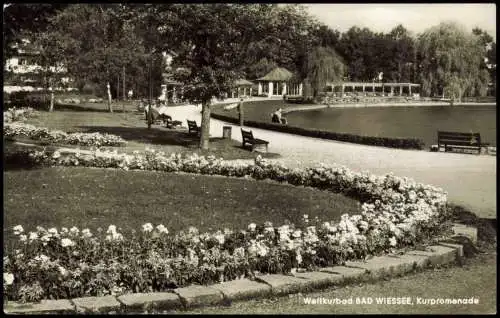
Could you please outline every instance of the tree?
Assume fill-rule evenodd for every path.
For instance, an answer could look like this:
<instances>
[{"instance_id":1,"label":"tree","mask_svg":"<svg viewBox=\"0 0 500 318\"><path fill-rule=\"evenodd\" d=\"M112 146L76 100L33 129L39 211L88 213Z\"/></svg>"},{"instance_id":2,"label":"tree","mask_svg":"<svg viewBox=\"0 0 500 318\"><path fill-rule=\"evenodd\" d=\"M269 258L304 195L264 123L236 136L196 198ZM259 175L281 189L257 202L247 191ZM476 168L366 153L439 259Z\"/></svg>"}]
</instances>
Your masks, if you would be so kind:
<instances>
[{"instance_id":1,"label":"tree","mask_svg":"<svg viewBox=\"0 0 500 318\"><path fill-rule=\"evenodd\" d=\"M245 61L250 43L260 42L273 33L273 21L269 19L269 5L248 4L205 4L201 5L191 4L176 4L166 9L162 14L168 16L160 30L163 42L175 49L176 55L172 60L173 67L181 66L187 68L188 72L183 75L178 75L176 79L184 83L184 96L190 101L202 105L202 116L200 145L201 149L208 149L209 143L210 106L213 97L220 98L233 87L234 81L244 75Z\"/></svg>"},{"instance_id":2,"label":"tree","mask_svg":"<svg viewBox=\"0 0 500 318\"><path fill-rule=\"evenodd\" d=\"M275 62L266 58L262 58L257 62L253 64L248 66L246 73L247 77L251 79L256 79L264 76L269 72L278 66Z\"/></svg>"},{"instance_id":3,"label":"tree","mask_svg":"<svg viewBox=\"0 0 500 318\"><path fill-rule=\"evenodd\" d=\"M396 82L410 82L412 79L414 60L414 40L408 30L400 24L392 29L388 35L389 42L387 44L390 49L390 54L384 58L389 62L388 69L384 71L385 74L389 74L390 79Z\"/></svg>"},{"instance_id":4,"label":"tree","mask_svg":"<svg viewBox=\"0 0 500 318\"><path fill-rule=\"evenodd\" d=\"M63 86L62 80L64 76L67 76L66 61L67 52L74 46L73 40L66 35L49 29L46 31L39 34L34 46L38 48L37 63L40 67L39 72L43 80L44 86L50 93L50 104L49 111L54 111L54 90L56 87Z\"/></svg>"},{"instance_id":5,"label":"tree","mask_svg":"<svg viewBox=\"0 0 500 318\"><path fill-rule=\"evenodd\" d=\"M117 79L116 75L121 73L124 67L145 62L147 58L144 51L144 47L140 38L136 37L132 27L123 17L125 11L121 5L113 4L100 5L78 4L71 4L50 20L52 37L64 43L64 54L66 58L68 72L75 77L79 78L88 83L96 83L107 88L108 106L109 111L112 112L110 84Z\"/></svg>"},{"instance_id":6,"label":"tree","mask_svg":"<svg viewBox=\"0 0 500 318\"><path fill-rule=\"evenodd\" d=\"M377 54L373 49L373 41L374 35L372 31L367 28L361 28L354 26L347 31L343 33L339 43L338 50L340 54L345 60L348 67L347 73L352 80L357 80L362 81L371 80L376 74L378 70L375 64L374 66L372 55Z\"/></svg>"},{"instance_id":7,"label":"tree","mask_svg":"<svg viewBox=\"0 0 500 318\"><path fill-rule=\"evenodd\" d=\"M49 24L50 18L56 14L60 10L64 9L69 4L60 4L56 3L52 4L38 4L16 3L12 3L8 6L4 7L3 18L4 36L3 40L4 50L4 67L6 61L16 53L15 47L20 44L21 44L22 40L27 38L31 40L40 32L44 32Z\"/></svg>"},{"instance_id":8,"label":"tree","mask_svg":"<svg viewBox=\"0 0 500 318\"><path fill-rule=\"evenodd\" d=\"M317 97L318 93L323 90L327 82L341 81L343 79L345 71L345 64L333 48L327 47L317 47L312 50L312 52L308 55L307 62L304 66L308 81L311 85L313 92L313 96Z\"/></svg>"},{"instance_id":9,"label":"tree","mask_svg":"<svg viewBox=\"0 0 500 318\"><path fill-rule=\"evenodd\" d=\"M485 55L485 49L477 38L471 33L467 32L463 26L453 22L446 22L430 28L422 33L418 38L419 66L419 71L422 83L422 91L428 95L434 95L450 96L450 98L460 101L463 96L471 96L477 93L477 87L481 87L487 85L488 81L484 78L484 72L481 72L481 64Z\"/></svg>"},{"instance_id":10,"label":"tree","mask_svg":"<svg viewBox=\"0 0 500 318\"><path fill-rule=\"evenodd\" d=\"M481 76L485 81L489 78L485 75L488 74L490 80L492 81L493 87L496 87L496 43L491 35L485 31L479 28L474 28L472 31L474 36L475 36L481 45L485 48L486 52L483 60L481 64ZM483 87L478 87L478 92L480 96L484 96L488 90Z\"/></svg>"}]
</instances>

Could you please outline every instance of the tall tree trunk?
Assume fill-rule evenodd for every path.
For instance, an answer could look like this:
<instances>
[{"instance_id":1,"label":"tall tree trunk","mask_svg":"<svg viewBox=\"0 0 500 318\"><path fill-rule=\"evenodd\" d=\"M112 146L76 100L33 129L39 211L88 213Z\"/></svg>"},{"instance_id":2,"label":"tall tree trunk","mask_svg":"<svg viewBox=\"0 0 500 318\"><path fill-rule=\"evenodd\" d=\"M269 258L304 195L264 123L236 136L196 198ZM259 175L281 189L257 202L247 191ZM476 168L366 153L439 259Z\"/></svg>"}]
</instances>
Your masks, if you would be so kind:
<instances>
[{"instance_id":1,"label":"tall tree trunk","mask_svg":"<svg viewBox=\"0 0 500 318\"><path fill-rule=\"evenodd\" d=\"M118 74L117 79L117 91L116 98L117 102L119 100L120 84L120 74Z\"/></svg>"},{"instance_id":2,"label":"tall tree trunk","mask_svg":"<svg viewBox=\"0 0 500 318\"><path fill-rule=\"evenodd\" d=\"M54 92L52 87L50 87L50 103L49 112L53 112L54 108Z\"/></svg>"},{"instance_id":3,"label":"tall tree trunk","mask_svg":"<svg viewBox=\"0 0 500 318\"><path fill-rule=\"evenodd\" d=\"M107 100L109 112L112 113L113 113L113 111L111 101L112 100L110 88L110 84L111 83L107 82L107 94L108 100Z\"/></svg>"},{"instance_id":4,"label":"tall tree trunk","mask_svg":"<svg viewBox=\"0 0 500 318\"><path fill-rule=\"evenodd\" d=\"M126 100L126 96L125 79L125 66L123 66L122 73L122 80L123 96L123 100Z\"/></svg>"},{"instance_id":5,"label":"tall tree trunk","mask_svg":"<svg viewBox=\"0 0 500 318\"><path fill-rule=\"evenodd\" d=\"M210 101L206 101L202 103L202 114L201 129L200 144L200 148L204 150L208 150L209 149L210 127Z\"/></svg>"}]
</instances>

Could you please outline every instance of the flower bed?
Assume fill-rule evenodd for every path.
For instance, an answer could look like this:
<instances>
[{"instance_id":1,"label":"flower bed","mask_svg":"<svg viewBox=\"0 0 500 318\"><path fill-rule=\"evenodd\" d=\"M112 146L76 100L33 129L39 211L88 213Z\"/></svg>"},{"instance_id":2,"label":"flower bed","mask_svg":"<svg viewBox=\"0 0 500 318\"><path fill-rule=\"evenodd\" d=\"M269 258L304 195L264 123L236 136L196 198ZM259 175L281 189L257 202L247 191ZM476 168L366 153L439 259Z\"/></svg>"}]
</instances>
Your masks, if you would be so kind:
<instances>
[{"instance_id":1,"label":"flower bed","mask_svg":"<svg viewBox=\"0 0 500 318\"><path fill-rule=\"evenodd\" d=\"M33 151L29 159L38 164L55 165L77 165L114 168L172 171L266 179L329 190L357 198L363 203L359 215L343 215L341 221L337 223L317 219L309 221L306 214L301 224L287 224L277 227L272 224L250 224L246 230L225 229L212 233L201 233L195 228L171 235L163 225L145 224L140 232L124 233L112 225L105 231L99 228L95 234L87 229L44 229L39 227L28 233L20 226L13 228L19 239L4 260L4 287L6 297L11 300L31 301L47 298L66 298L135 292L162 291L195 283L206 284L252 276L256 273L288 273L299 268L311 269L341 264L345 261L359 259L397 249L426 243L442 234L447 225L446 193L434 187L416 183L411 180L388 175L383 177L354 172L339 166L293 169L258 158L254 164L237 164L210 157L193 156L186 158L176 155L168 156L161 152L149 151L143 154L137 152L132 155L95 151L89 154Z\"/></svg>"},{"instance_id":2,"label":"flower bed","mask_svg":"<svg viewBox=\"0 0 500 318\"><path fill-rule=\"evenodd\" d=\"M68 133L58 130L52 130L35 126L30 124L22 123L26 119L34 116L36 112L33 108L28 107L18 109L12 108L4 112L4 137L10 138L18 136L25 136L35 140L40 140L53 143L58 143L76 145L101 147L102 146L118 146L125 145L126 141L119 136L110 134L92 133Z\"/></svg>"},{"instance_id":3,"label":"flower bed","mask_svg":"<svg viewBox=\"0 0 500 318\"><path fill-rule=\"evenodd\" d=\"M97 132L93 133L68 133L58 130L52 130L45 128L37 127L33 125L19 122L13 122L4 124L4 137L8 137L25 136L31 139L44 141L54 143L88 146L94 146L98 147L103 146L121 146L127 143L119 136L108 134L102 134Z\"/></svg>"},{"instance_id":4,"label":"flower bed","mask_svg":"<svg viewBox=\"0 0 500 318\"><path fill-rule=\"evenodd\" d=\"M34 109L29 107L16 109L18 108L13 107L5 111L4 111L3 115L4 123L8 123L17 121L21 121L31 117L35 114L35 110Z\"/></svg>"}]
</instances>

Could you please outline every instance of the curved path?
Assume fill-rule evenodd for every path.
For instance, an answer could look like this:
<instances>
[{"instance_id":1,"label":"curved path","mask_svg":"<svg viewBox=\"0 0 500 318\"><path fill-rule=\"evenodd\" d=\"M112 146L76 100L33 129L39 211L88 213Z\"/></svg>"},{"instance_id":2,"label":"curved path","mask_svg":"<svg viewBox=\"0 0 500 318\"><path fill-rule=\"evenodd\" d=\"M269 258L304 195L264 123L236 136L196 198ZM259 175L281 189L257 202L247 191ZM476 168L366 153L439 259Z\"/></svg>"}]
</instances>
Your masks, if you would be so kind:
<instances>
[{"instance_id":1,"label":"curved path","mask_svg":"<svg viewBox=\"0 0 500 318\"><path fill-rule=\"evenodd\" d=\"M279 153L282 158L272 160L284 163L288 167L313 166L322 163L343 165L355 171L367 171L374 174L383 175L391 172L398 176L406 176L419 182L433 185L442 188L448 192L449 201L464 206L483 218L496 218L496 157L488 155L477 155L394 149L341 142L301 136L255 128L246 128L251 129L256 137L270 141L269 152ZM199 125L201 121L201 106L196 106L170 107L169 112L174 119L183 121L187 119L196 120ZM240 126L211 118L210 133L212 137L222 137L222 126L232 126L232 139L241 141Z\"/></svg>"}]
</instances>

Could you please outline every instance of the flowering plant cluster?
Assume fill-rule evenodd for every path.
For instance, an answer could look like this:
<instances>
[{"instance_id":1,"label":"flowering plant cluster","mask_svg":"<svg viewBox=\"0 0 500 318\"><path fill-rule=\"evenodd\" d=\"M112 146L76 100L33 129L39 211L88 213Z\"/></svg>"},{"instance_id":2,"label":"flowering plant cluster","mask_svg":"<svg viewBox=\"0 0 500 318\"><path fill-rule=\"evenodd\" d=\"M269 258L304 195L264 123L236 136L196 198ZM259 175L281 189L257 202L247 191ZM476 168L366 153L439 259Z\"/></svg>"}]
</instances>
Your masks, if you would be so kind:
<instances>
[{"instance_id":1,"label":"flowering plant cluster","mask_svg":"<svg viewBox=\"0 0 500 318\"><path fill-rule=\"evenodd\" d=\"M29 107L25 107L18 109L14 107L4 111L3 115L4 123L8 123L18 121L22 121L28 118L33 116L35 114L35 110L33 108Z\"/></svg>"},{"instance_id":2,"label":"flowering plant cluster","mask_svg":"<svg viewBox=\"0 0 500 318\"><path fill-rule=\"evenodd\" d=\"M4 136L7 137L26 136L32 139L47 141L53 143L58 143L87 146L94 146L98 147L103 146L121 146L127 142L119 136L108 134L102 134L97 132L93 133L68 133L58 130L52 130L45 128L37 127L33 125L19 122L12 122L4 124Z\"/></svg>"},{"instance_id":3,"label":"flowering plant cluster","mask_svg":"<svg viewBox=\"0 0 500 318\"><path fill-rule=\"evenodd\" d=\"M131 155L96 151L91 154L66 153L39 151L30 153L31 159L39 163L54 165L77 165L131 169L178 171L266 179L325 189L358 198L362 204L358 215L343 215L339 222L316 219L310 221L306 214L300 224L285 224L279 227L267 222L263 224L251 224L244 230L225 229L210 233L200 233L195 227L172 235L163 225L144 224L140 232L123 233L112 224L106 231L99 229L94 234L87 229L38 229L26 234L21 226L13 228L19 239L4 261L4 277L5 295L10 299L28 301L46 298L65 298L136 292L162 291L195 283L206 284L252 276L256 273L289 273L301 268L309 270L319 267L338 265L348 260L362 259L368 256L426 243L442 234L447 227L448 211L446 207L446 193L440 189L391 175L381 176L353 172L341 166L322 166L313 168L291 169L258 157L253 164L236 164L212 157L168 155L150 150L143 154L137 152Z\"/></svg>"}]
</instances>

